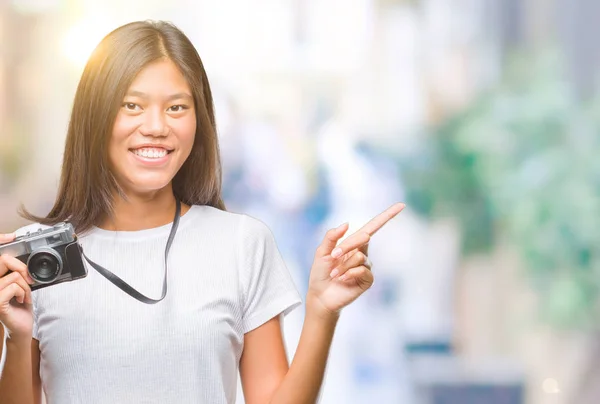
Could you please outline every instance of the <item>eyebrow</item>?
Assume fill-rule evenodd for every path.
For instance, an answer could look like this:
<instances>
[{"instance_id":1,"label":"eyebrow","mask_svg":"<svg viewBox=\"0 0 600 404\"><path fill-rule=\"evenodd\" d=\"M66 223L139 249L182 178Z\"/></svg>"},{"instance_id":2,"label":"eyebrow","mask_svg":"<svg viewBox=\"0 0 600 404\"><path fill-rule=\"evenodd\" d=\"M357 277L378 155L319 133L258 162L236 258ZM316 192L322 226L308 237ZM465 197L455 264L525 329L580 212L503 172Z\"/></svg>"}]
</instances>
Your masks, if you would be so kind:
<instances>
[{"instance_id":1,"label":"eyebrow","mask_svg":"<svg viewBox=\"0 0 600 404\"><path fill-rule=\"evenodd\" d=\"M190 94L183 92L179 92L181 93L176 93L171 95L166 98L167 101L171 101L179 99L184 99L193 100L193 98ZM148 94L138 91L135 90L127 92L126 96L133 97L137 97L145 99L149 99L150 98Z\"/></svg>"}]
</instances>

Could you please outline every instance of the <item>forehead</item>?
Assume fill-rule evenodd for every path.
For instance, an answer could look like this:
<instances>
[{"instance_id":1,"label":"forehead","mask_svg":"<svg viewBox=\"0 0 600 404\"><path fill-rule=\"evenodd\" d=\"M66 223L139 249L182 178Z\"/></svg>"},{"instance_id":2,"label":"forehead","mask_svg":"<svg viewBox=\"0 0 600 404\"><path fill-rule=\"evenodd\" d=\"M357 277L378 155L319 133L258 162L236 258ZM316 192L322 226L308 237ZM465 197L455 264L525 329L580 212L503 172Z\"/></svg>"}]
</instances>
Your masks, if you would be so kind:
<instances>
[{"instance_id":1,"label":"forehead","mask_svg":"<svg viewBox=\"0 0 600 404\"><path fill-rule=\"evenodd\" d=\"M140 92L150 94L171 93L175 91L184 92L191 94L190 86L185 77L174 63L170 60L161 60L152 63L146 66L137 74L127 92Z\"/></svg>"}]
</instances>

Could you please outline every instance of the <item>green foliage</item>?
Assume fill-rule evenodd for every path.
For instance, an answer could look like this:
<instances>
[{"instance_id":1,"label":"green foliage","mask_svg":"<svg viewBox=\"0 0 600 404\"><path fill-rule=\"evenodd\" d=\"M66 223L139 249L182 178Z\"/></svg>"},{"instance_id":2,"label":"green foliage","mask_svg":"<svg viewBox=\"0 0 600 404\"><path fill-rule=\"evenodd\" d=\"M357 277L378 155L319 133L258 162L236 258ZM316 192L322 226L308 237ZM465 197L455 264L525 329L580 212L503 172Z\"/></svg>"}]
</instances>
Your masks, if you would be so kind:
<instances>
[{"instance_id":1,"label":"green foliage","mask_svg":"<svg viewBox=\"0 0 600 404\"><path fill-rule=\"evenodd\" d=\"M505 237L521 252L534 285L540 294L543 319L561 327L594 327L599 324L600 256L600 100L576 101L560 72L560 60L555 57L514 59L501 84L491 92L482 96L469 108L429 133L420 151L403 161L409 204L426 216L454 215L463 223L465 254L487 251L494 245L496 234Z\"/></svg>"}]
</instances>

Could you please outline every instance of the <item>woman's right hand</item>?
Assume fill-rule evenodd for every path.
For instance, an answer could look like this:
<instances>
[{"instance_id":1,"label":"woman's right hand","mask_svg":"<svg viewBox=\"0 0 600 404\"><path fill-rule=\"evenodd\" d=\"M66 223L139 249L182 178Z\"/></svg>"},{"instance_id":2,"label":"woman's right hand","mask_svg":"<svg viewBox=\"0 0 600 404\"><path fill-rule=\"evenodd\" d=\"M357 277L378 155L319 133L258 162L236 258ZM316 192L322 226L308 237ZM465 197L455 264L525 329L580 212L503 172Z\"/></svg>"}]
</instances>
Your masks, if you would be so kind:
<instances>
[{"instance_id":1,"label":"woman's right hand","mask_svg":"<svg viewBox=\"0 0 600 404\"><path fill-rule=\"evenodd\" d=\"M31 292L30 285L33 281L28 273L26 264L15 258L5 255L0 255L0 321L6 328L11 339L18 339L22 338L27 339L32 337L33 323L33 318ZM0 244L8 243L14 240L15 234L0 234Z\"/></svg>"}]
</instances>

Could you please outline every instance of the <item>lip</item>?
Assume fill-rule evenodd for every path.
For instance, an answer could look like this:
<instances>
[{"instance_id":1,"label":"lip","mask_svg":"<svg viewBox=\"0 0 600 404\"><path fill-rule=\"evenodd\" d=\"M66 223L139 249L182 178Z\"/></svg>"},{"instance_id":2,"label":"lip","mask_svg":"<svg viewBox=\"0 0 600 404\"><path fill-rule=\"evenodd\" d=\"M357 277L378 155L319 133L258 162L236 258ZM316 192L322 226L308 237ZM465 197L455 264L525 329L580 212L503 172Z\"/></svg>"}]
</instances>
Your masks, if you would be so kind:
<instances>
[{"instance_id":1,"label":"lip","mask_svg":"<svg viewBox=\"0 0 600 404\"><path fill-rule=\"evenodd\" d=\"M158 148L162 149L167 150L168 153L172 152L174 149L171 147L165 145L159 144L154 144L150 143L148 144L142 144L129 148L129 151L145 148Z\"/></svg>"}]
</instances>

